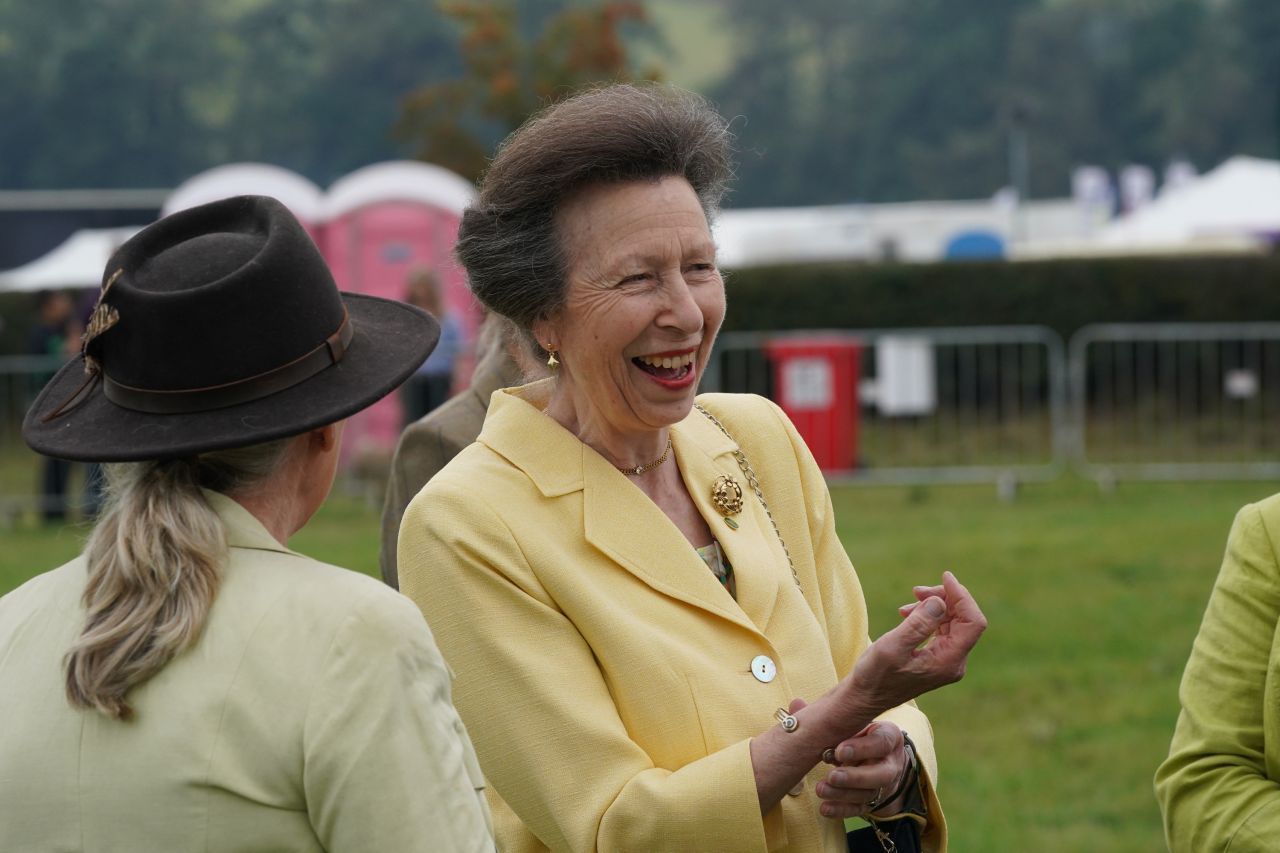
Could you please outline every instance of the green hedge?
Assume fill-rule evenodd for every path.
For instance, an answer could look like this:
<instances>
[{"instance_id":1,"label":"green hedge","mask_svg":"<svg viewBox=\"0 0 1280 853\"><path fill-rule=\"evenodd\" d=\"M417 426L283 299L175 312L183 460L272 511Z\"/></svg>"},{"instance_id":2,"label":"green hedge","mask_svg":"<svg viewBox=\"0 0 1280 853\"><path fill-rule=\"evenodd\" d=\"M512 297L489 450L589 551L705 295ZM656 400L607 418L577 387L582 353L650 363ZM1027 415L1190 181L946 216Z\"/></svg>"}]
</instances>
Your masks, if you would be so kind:
<instances>
[{"instance_id":1,"label":"green hedge","mask_svg":"<svg viewBox=\"0 0 1280 853\"><path fill-rule=\"evenodd\" d=\"M1077 259L1029 262L959 262L932 264L829 264L760 268L731 272L728 277L729 308L724 330L762 330L808 328L879 328L1032 324L1050 326L1066 338L1085 324L1104 322L1280 321L1280 254L1260 256Z\"/></svg>"},{"instance_id":2,"label":"green hedge","mask_svg":"<svg viewBox=\"0 0 1280 853\"><path fill-rule=\"evenodd\" d=\"M876 328L1032 324L1050 326L1066 338L1083 325L1101 322L1187 322L1280 320L1280 254L1260 256L1083 259L1031 262L959 262L932 264L830 264L759 268L731 272L728 277L729 309L724 330L765 330L807 328ZM29 294L0 294L0 352L22 352L35 298Z\"/></svg>"}]
</instances>

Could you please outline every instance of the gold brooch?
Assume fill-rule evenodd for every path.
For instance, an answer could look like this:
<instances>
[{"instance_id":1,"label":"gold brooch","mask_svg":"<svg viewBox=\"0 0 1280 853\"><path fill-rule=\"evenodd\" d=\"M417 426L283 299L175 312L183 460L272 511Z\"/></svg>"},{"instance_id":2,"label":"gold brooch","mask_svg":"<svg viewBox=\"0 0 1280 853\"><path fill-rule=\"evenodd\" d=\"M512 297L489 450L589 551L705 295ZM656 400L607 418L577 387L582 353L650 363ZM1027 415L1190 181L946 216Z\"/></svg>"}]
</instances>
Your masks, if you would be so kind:
<instances>
[{"instance_id":1,"label":"gold brooch","mask_svg":"<svg viewBox=\"0 0 1280 853\"><path fill-rule=\"evenodd\" d=\"M726 524L732 529L738 529L738 524L731 516L736 515L741 512L743 505L743 494L741 488L733 478L722 475L717 478L712 487L711 496L713 504L723 517Z\"/></svg>"}]
</instances>

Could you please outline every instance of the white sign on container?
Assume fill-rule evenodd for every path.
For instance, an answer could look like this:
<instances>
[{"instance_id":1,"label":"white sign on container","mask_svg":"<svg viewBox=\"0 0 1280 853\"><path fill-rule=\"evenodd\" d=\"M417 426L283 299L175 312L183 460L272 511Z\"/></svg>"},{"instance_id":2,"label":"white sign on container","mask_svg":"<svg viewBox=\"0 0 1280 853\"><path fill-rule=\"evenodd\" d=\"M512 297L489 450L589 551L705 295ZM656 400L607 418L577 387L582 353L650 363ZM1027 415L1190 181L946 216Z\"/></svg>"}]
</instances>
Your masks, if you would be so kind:
<instances>
[{"instance_id":1,"label":"white sign on container","mask_svg":"<svg viewBox=\"0 0 1280 853\"><path fill-rule=\"evenodd\" d=\"M876 343L877 375L875 401L880 413L886 416L919 416L933 413L937 406L936 369L933 345L928 338L888 335L878 339Z\"/></svg>"},{"instance_id":2,"label":"white sign on container","mask_svg":"<svg viewBox=\"0 0 1280 853\"><path fill-rule=\"evenodd\" d=\"M791 358L784 363L782 370L782 406L791 411L803 411L824 410L831 407L834 397L834 378L830 361L824 358Z\"/></svg>"}]
</instances>

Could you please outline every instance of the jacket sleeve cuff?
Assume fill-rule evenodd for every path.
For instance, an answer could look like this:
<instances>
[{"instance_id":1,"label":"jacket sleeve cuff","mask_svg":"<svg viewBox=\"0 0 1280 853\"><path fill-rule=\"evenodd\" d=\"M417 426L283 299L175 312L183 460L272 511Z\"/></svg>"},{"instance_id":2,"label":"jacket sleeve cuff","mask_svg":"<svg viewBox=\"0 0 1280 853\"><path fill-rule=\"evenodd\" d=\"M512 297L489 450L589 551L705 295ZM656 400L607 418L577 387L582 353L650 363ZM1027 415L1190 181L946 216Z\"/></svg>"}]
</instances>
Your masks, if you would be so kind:
<instances>
[{"instance_id":1,"label":"jacket sleeve cuff","mask_svg":"<svg viewBox=\"0 0 1280 853\"><path fill-rule=\"evenodd\" d=\"M640 773L630 781L602 819L599 836L604 846L609 838L621 843L628 839L665 839L669 850L704 849L707 839L714 839L721 849L740 851L767 851L785 847L787 838L780 805L761 817L748 739L743 740L672 772L654 769Z\"/></svg>"}]
</instances>

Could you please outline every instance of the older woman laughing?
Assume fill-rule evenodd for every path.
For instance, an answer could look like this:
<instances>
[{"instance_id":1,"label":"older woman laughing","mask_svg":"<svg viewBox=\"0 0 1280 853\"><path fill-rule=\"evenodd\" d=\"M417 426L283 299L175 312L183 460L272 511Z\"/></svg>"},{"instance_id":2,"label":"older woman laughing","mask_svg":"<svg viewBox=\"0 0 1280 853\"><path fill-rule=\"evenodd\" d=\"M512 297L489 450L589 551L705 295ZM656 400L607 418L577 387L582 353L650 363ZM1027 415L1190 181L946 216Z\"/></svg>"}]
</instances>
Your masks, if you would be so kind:
<instances>
[{"instance_id":1,"label":"older woman laughing","mask_svg":"<svg viewBox=\"0 0 1280 853\"><path fill-rule=\"evenodd\" d=\"M725 313L725 292L708 223L729 178L728 134L723 120L698 98L669 88L616 86L574 97L535 117L504 144L461 228L459 252L476 294L490 309L513 320L555 372L551 379L495 394L482 435L420 492L403 520L399 552L402 589L424 609L457 676L454 694L493 789L500 845L506 850L846 850L843 817L870 816L888 836L901 830L935 851L946 847L930 727L910 699L958 678L986 623L971 595L949 574L936 586L918 587L899 627L870 644L862 589L838 539L826 484L800 436L777 407L758 396L694 395Z\"/></svg>"}]
</instances>

